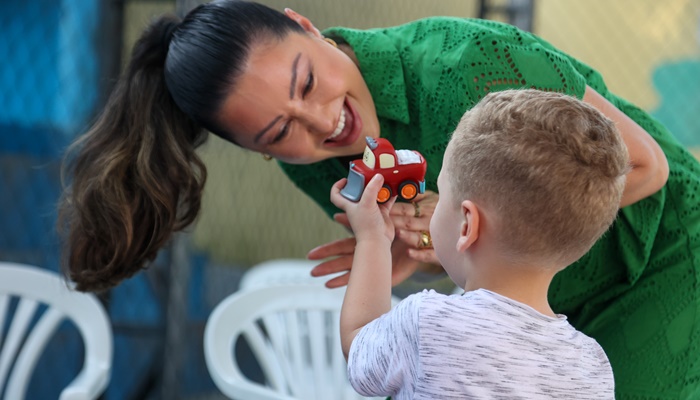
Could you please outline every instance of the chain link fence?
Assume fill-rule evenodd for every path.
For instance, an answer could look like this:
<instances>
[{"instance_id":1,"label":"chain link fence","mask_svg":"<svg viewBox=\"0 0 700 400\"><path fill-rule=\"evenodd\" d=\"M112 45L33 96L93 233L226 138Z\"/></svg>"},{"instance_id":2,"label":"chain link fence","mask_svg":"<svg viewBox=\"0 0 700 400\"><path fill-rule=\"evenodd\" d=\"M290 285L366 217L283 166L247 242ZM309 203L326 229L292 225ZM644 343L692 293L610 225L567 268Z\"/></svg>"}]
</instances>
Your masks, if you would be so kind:
<instances>
[{"instance_id":1,"label":"chain link fence","mask_svg":"<svg viewBox=\"0 0 700 400\"><path fill-rule=\"evenodd\" d=\"M210 170L202 213L196 225L164 250L152 267L103 297L115 330L115 356L112 379L103 399L153 399L222 398L209 379L201 352L204 323L211 309L224 297L237 289L239 278L249 266L274 258L303 258L310 248L347 235L346 230L329 220L320 209L294 187L275 164L212 136L200 152ZM59 162L65 145L84 129L99 108L140 31L157 15L189 9L198 1L154 0L33 0L29 2L0 1L0 123L0 260L23 262L58 271L59 247L54 231L56 215L55 204L60 194ZM601 71L612 91L643 107L667 125L683 144L700 156L700 80L700 0L633 0L570 2L551 0L353 0L263 0L265 4L280 10L287 6L311 19L319 29L339 25L361 28L389 26L432 15L487 18L510 22L541 36L559 48ZM31 384L30 398L52 398L77 373L82 346L71 326L62 327L50 348L60 348L62 352L46 351ZM410 282L403 286L406 293L422 287L422 283Z\"/></svg>"}]
</instances>

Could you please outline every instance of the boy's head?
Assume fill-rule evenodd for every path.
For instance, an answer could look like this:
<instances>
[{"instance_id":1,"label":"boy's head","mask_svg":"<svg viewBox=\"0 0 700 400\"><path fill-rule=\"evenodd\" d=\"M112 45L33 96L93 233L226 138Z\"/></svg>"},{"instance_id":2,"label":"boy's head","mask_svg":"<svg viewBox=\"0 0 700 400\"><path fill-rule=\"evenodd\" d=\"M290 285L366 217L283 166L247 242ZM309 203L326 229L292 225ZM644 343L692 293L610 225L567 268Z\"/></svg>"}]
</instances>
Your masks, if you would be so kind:
<instances>
[{"instance_id":1,"label":"boy's head","mask_svg":"<svg viewBox=\"0 0 700 400\"><path fill-rule=\"evenodd\" d=\"M510 90L491 93L463 116L453 135L446 151L439 180L440 199L431 223L431 231L438 256L450 257L448 251L456 252L444 246L453 246L458 238L446 238L444 245L441 236L456 234L455 219L464 220L464 205L467 200L477 205L482 214L481 229L489 229L495 241L494 245L501 255L518 262L548 263L562 268L584 255L615 219L623 191L629 161L626 147L612 121L592 107L570 96L534 90ZM455 225L445 230L443 225Z\"/></svg>"}]
</instances>

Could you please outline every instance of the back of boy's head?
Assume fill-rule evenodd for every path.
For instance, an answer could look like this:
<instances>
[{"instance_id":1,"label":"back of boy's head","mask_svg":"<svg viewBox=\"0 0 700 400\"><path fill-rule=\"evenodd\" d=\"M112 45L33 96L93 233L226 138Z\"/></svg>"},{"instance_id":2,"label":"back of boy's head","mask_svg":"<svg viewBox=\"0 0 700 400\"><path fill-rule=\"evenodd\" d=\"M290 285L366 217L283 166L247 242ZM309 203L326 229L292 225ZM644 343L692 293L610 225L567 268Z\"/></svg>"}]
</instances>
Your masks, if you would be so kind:
<instances>
[{"instance_id":1,"label":"back of boy's head","mask_svg":"<svg viewBox=\"0 0 700 400\"><path fill-rule=\"evenodd\" d=\"M495 228L500 251L522 261L547 261L563 267L580 258L610 226L616 217L629 168L627 149L613 122L591 106L568 95L532 90L511 90L491 93L463 116L451 139L449 157L444 163L451 173L450 183L457 203L468 198L496 215Z\"/></svg>"}]
</instances>

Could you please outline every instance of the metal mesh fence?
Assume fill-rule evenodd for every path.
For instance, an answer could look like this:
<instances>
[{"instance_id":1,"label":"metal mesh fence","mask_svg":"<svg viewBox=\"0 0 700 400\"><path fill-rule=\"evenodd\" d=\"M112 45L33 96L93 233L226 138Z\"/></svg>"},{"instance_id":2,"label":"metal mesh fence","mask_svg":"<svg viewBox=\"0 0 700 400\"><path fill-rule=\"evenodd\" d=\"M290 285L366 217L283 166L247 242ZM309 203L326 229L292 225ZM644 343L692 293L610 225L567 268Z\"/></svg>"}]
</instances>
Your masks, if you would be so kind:
<instances>
[{"instance_id":1,"label":"metal mesh fence","mask_svg":"<svg viewBox=\"0 0 700 400\"><path fill-rule=\"evenodd\" d=\"M115 331L115 355L112 380L104 399L179 398L222 398L211 384L201 355L202 331L206 317L216 303L235 290L241 273L249 266L272 258L303 257L311 247L348 235L290 183L274 162L266 162L257 154L241 150L212 136L201 151L210 172L202 214L190 234L179 237L175 248L166 249L151 269L122 284L105 298ZM102 2L98 0L34 0L30 2L0 2L0 116L0 259L28 263L57 270L59 249L54 232L56 201L60 193L58 166L64 146L83 129L103 100L121 59L126 60L134 41L153 16L193 6L196 1L159 0ZM510 21L535 32L559 48L601 71L612 91L637 104L665 123L681 142L700 155L700 80L700 0L633 0L570 2L551 0L435 0L357 0L344 2L332 0L263 0L279 11L288 6L311 19L319 29L339 25L361 28L389 26L432 15L487 18ZM51 347L63 348L64 353L46 353L35 376L52 377L33 380L31 398L52 398L80 367L76 364L60 364L61 357L74 357L83 350L70 327L63 327ZM423 287L421 283L409 282L403 288L407 292Z\"/></svg>"}]
</instances>

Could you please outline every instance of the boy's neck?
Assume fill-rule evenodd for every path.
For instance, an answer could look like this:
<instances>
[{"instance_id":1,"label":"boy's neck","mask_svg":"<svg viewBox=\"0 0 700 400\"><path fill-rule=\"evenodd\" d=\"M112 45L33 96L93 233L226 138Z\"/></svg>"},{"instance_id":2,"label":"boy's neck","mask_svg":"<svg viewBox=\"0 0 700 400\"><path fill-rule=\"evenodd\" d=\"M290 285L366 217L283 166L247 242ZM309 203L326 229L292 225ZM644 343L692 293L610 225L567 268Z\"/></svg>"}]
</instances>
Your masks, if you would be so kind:
<instances>
[{"instance_id":1,"label":"boy's neck","mask_svg":"<svg viewBox=\"0 0 700 400\"><path fill-rule=\"evenodd\" d=\"M480 289L485 289L519 302L529 306L542 314L550 316L556 316L549 304L547 295L549 286L554 275L551 269L517 265L519 266L491 266L484 268L469 279L464 289L468 291Z\"/></svg>"}]
</instances>

